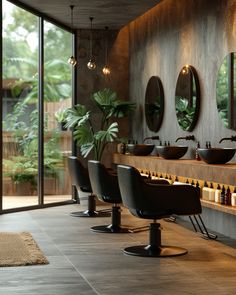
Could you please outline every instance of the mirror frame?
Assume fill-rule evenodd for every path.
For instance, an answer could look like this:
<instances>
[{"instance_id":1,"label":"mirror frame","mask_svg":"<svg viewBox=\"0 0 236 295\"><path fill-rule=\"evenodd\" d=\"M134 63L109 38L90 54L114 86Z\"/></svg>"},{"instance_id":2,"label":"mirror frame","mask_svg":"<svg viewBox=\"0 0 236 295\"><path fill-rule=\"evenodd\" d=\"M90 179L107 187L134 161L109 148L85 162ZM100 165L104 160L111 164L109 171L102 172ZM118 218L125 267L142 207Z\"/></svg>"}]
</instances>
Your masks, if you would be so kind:
<instances>
[{"instance_id":1,"label":"mirror frame","mask_svg":"<svg viewBox=\"0 0 236 295\"><path fill-rule=\"evenodd\" d=\"M164 112L164 93L163 86L161 80L158 76L151 76L151 77L148 81L146 88L145 95L145 115L146 123L150 131L157 132L160 128L163 120ZM150 88L155 82L157 84L155 85L159 88L160 100L160 110L156 120L155 125L150 123L150 121L148 118L148 108L147 110L148 92L152 91L148 89L150 89Z\"/></svg>"},{"instance_id":2,"label":"mirror frame","mask_svg":"<svg viewBox=\"0 0 236 295\"><path fill-rule=\"evenodd\" d=\"M180 72L179 73L178 78L176 83L175 94L175 110L176 110L176 91L179 79L180 79L180 76L186 69L191 71L192 77L192 79L194 79L196 90L196 106L193 118L191 123L189 127L185 129L180 125L176 111L175 111L176 115L178 124L182 130L190 132L194 129L198 120L200 108L200 86L198 77L197 72L193 66L189 65L186 65L182 67Z\"/></svg>"},{"instance_id":3,"label":"mirror frame","mask_svg":"<svg viewBox=\"0 0 236 295\"><path fill-rule=\"evenodd\" d=\"M219 118L224 127L231 130L236 130L236 104L234 100L235 92L236 85L234 84L234 80L236 80L236 75L234 67L236 66L236 52L229 52L223 59L217 73L216 82L216 104ZM227 118L226 116L227 121L224 122L223 118L220 115L221 110L219 107L219 99L220 95L219 94L217 85L218 85L220 73L225 62L227 63L227 71L228 72L222 73L226 75L223 77L227 80L226 89L227 91L223 93L225 94L227 92L227 100L226 104L227 108Z\"/></svg>"}]
</instances>

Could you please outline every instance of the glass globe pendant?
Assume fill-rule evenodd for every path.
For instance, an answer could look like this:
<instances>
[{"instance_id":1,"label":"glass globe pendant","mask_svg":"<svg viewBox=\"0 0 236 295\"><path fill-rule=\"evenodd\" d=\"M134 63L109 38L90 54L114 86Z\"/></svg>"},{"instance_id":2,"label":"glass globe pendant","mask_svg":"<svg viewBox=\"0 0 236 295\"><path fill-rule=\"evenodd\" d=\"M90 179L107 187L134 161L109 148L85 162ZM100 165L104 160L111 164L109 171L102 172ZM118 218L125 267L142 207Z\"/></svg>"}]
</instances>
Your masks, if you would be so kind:
<instances>
[{"instance_id":1,"label":"glass globe pendant","mask_svg":"<svg viewBox=\"0 0 236 295\"><path fill-rule=\"evenodd\" d=\"M94 18L92 17L90 17L90 58L87 64L87 66L89 70L92 70L96 68L96 64L94 59L92 57L92 40L93 42L92 37L92 22Z\"/></svg>"}]
</instances>

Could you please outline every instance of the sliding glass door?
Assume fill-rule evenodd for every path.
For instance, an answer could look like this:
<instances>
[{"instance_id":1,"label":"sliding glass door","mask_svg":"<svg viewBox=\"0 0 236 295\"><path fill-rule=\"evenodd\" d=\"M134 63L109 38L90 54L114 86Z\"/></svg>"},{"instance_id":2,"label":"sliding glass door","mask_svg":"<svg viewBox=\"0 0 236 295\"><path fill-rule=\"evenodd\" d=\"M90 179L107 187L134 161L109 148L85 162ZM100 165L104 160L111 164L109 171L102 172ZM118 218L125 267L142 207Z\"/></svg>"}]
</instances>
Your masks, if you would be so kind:
<instances>
[{"instance_id":1,"label":"sliding glass door","mask_svg":"<svg viewBox=\"0 0 236 295\"><path fill-rule=\"evenodd\" d=\"M57 120L57 114L66 107L70 107L72 103L72 72L67 60L71 53L71 33L45 20L38 16L7 1L3 0L2 5L3 10L2 27L2 107L2 178L3 187L2 206L3 210L32 206L41 206L45 204L71 200L71 186L67 166L67 157L71 152L71 130L62 131Z\"/></svg>"},{"instance_id":2,"label":"sliding glass door","mask_svg":"<svg viewBox=\"0 0 236 295\"><path fill-rule=\"evenodd\" d=\"M44 118L45 122L44 135L44 202L47 203L62 201L66 200L70 197L71 199L71 186L67 166L67 158L71 151L71 131L64 128L61 117L65 108L71 107L72 101L72 85L71 69L68 65L67 60L70 55L71 57L71 46L67 44L71 44L71 34L46 21L44 23L44 109Z\"/></svg>"},{"instance_id":3,"label":"sliding glass door","mask_svg":"<svg viewBox=\"0 0 236 295\"><path fill-rule=\"evenodd\" d=\"M3 1L3 88L2 111L2 125L3 131L2 135L3 145L3 209L34 205L38 204L38 196L37 198L38 184L37 178L38 172L38 125L38 97L37 93L38 85L38 58L39 54L38 41L38 18L34 15L12 4L7 1Z\"/></svg>"}]
</instances>

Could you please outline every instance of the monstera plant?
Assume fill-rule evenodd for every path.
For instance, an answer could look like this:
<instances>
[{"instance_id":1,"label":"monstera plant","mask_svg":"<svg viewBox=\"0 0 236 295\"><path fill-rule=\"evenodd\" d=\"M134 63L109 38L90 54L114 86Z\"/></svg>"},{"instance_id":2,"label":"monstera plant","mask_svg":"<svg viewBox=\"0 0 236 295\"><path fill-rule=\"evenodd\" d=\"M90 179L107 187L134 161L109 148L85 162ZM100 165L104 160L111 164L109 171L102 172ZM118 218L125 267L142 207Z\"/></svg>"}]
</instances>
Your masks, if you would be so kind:
<instances>
[{"instance_id":1,"label":"monstera plant","mask_svg":"<svg viewBox=\"0 0 236 295\"><path fill-rule=\"evenodd\" d=\"M118 122L114 121L114 118L121 118L126 116L136 108L136 104L127 101L123 101L118 98L117 93L110 89L105 88L103 90L96 92L91 95L91 100L97 108L89 111L85 105L78 104L71 108L67 109L66 123L65 127L73 129L73 137L80 149L82 156L86 158L90 154L94 155L92 159L101 160L106 145L111 142L118 141L118 133L119 129Z\"/></svg>"}]
</instances>

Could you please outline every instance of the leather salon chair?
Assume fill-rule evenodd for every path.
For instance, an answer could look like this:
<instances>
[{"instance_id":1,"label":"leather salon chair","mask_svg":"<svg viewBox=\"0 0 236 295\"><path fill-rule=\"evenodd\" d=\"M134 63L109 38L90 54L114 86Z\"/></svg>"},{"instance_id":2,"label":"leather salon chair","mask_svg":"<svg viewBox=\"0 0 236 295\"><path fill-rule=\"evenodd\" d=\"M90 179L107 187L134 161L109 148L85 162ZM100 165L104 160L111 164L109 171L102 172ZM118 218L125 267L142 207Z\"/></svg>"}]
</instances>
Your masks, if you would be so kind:
<instances>
[{"instance_id":1,"label":"leather salon chair","mask_svg":"<svg viewBox=\"0 0 236 295\"><path fill-rule=\"evenodd\" d=\"M200 214L202 210L200 200L200 194L199 189L190 185L170 185L149 183L145 182L136 168L124 165L118 165L117 167L118 181L122 197L123 204L126 206L133 215L140 218L154 220L150 223L149 232L149 245L140 245L128 247L124 249L124 253L137 256L160 257L176 256L186 254L187 250L183 248L172 246L164 246L161 242L161 227L157 220L170 217L172 215L191 215Z\"/></svg>"},{"instance_id":2,"label":"leather salon chair","mask_svg":"<svg viewBox=\"0 0 236 295\"><path fill-rule=\"evenodd\" d=\"M73 216L76 217L101 217L110 216L111 214L110 210L104 209L106 210L101 210L97 211L96 208L96 196L93 194L89 177L88 170L83 166L81 162L78 158L74 156L70 156L69 158L68 156L68 165L69 171L71 178L72 185L76 187L78 194L80 193L78 192L88 193L88 206L87 210L78 212L73 212L69 214Z\"/></svg>"},{"instance_id":3,"label":"leather salon chair","mask_svg":"<svg viewBox=\"0 0 236 295\"><path fill-rule=\"evenodd\" d=\"M122 203L118 182L118 180L116 172L106 168L103 164L98 161L90 160L88 163L89 178L90 178L92 189L94 193L98 198L100 200L106 203L112 204L112 219L110 225L105 225L95 226L90 229L93 231L107 233L128 233L129 229L121 226L121 209L119 205Z\"/></svg>"}]
</instances>

